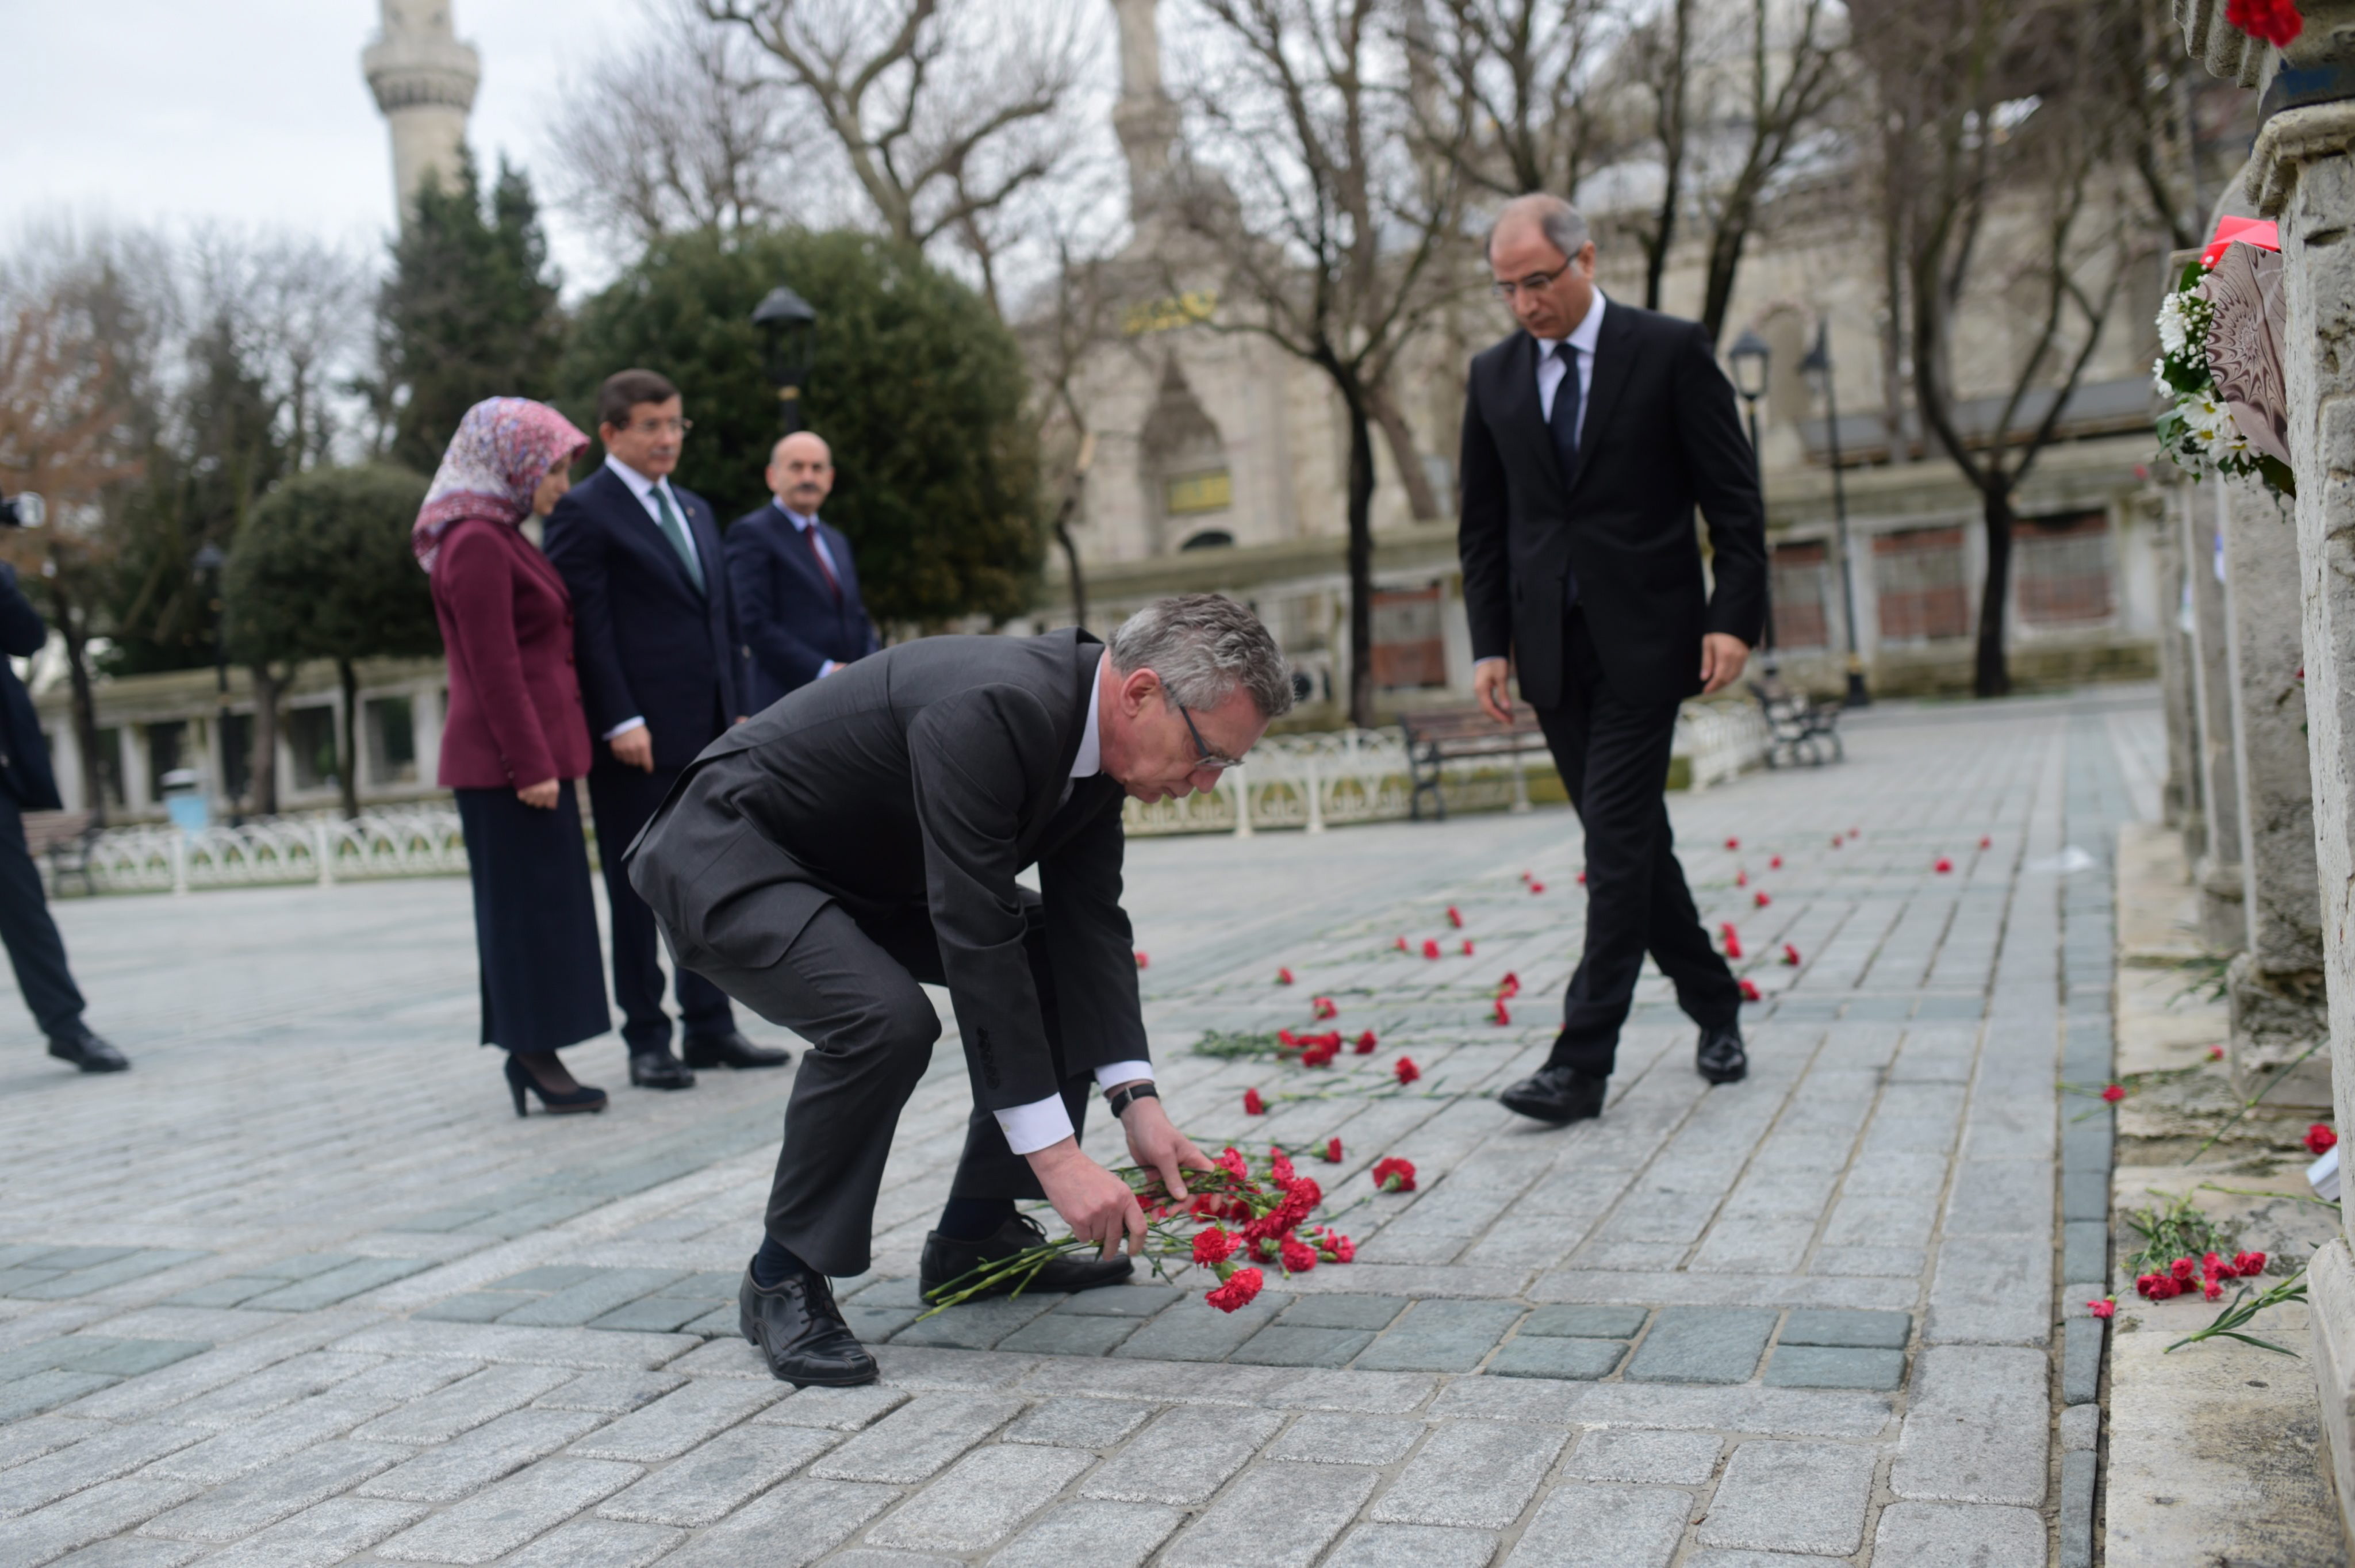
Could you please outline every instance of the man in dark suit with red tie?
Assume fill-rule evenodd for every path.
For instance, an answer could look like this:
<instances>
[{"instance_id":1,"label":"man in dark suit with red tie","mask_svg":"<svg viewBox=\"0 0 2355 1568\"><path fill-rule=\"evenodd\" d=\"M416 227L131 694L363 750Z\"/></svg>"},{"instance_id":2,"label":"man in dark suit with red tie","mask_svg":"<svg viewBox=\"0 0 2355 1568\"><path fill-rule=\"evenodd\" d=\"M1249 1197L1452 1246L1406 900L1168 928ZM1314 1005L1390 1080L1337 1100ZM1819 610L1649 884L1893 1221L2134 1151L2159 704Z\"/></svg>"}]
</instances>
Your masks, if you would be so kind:
<instances>
[{"instance_id":1,"label":"man in dark suit with red tie","mask_svg":"<svg viewBox=\"0 0 2355 1568\"><path fill-rule=\"evenodd\" d=\"M683 1059L671 1053L655 919L622 869L623 854L682 771L708 744L749 712L743 695L745 658L716 522L708 502L670 483L688 427L678 389L655 372L635 368L610 376L600 391L598 417L605 464L559 501L545 526L545 551L565 580L574 603L577 667L591 733L601 743L589 774L590 795L610 907L615 996L623 1010L634 1085L665 1090L691 1087L695 1068L782 1065L788 1053L751 1044L738 1032L727 995L699 975L680 967L675 987L683 1027Z\"/></svg>"},{"instance_id":2,"label":"man in dark suit with red tie","mask_svg":"<svg viewBox=\"0 0 2355 1568\"><path fill-rule=\"evenodd\" d=\"M1681 1008L1700 1026L1696 1069L1713 1084L1745 1075L1738 983L1703 930L1675 850L1664 795L1678 703L1735 681L1765 616L1764 512L1753 457L1708 333L1698 325L1606 299L1594 283L1595 251L1583 219L1561 198L1532 194L1505 205L1487 247L1494 293L1510 306L1520 328L1471 361L1462 441L1459 546L1478 699L1494 719L1508 722L1511 677L1535 711L1585 832L1587 912L1582 957L1567 988L1563 1027L1545 1066L1499 1096L1508 1108L1557 1125L1601 1114L1617 1044L1646 951L1675 987ZM1695 524L1696 507L1708 525L1713 552L1706 579Z\"/></svg>"},{"instance_id":3,"label":"man in dark suit with red tie","mask_svg":"<svg viewBox=\"0 0 2355 1568\"><path fill-rule=\"evenodd\" d=\"M727 563L737 610L751 656L751 711L759 712L781 697L877 651L880 645L862 603L848 538L819 517L819 509L831 492L835 474L827 443L812 432L789 434L775 444L765 478L775 500L731 524L726 539Z\"/></svg>"}]
</instances>

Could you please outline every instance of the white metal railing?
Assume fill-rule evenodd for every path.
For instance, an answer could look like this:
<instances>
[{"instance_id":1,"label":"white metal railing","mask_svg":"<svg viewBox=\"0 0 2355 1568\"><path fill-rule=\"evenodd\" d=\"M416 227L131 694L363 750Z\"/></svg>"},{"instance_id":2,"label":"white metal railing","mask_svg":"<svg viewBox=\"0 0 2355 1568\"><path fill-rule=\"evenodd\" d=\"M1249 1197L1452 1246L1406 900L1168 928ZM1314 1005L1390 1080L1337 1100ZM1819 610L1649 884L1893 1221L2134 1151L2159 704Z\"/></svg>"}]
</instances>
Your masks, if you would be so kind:
<instances>
[{"instance_id":1,"label":"white metal railing","mask_svg":"<svg viewBox=\"0 0 2355 1568\"><path fill-rule=\"evenodd\" d=\"M65 889L50 888L51 896L81 884L97 892L158 891L186 892L198 888L295 883L333 883L340 880L464 873L467 862L457 813L446 805L374 808L350 821L326 811L255 819L237 826L213 825L191 834L169 824L108 829L96 836L88 851L88 881L69 871Z\"/></svg>"}]
</instances>

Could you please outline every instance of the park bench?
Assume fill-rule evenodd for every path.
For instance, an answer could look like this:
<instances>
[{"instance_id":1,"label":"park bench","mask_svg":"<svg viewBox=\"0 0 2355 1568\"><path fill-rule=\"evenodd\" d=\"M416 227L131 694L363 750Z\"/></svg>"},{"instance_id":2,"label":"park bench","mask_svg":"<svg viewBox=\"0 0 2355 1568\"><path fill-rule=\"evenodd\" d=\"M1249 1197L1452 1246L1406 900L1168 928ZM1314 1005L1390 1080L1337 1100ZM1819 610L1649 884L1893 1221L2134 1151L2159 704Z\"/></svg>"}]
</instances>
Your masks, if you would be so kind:
<instances>
[{"instance_id":1,"label":"park bench","mask_svg":"<svg viewBox=\"0 0 2355 1568\"><path fill-rule=\"evenodd\" d=\"M1421 807L1426 795L1433 800L1435 819L1444 821L1445 803L1442 784L1443 765L1455 761L1494 759L1510 762L1516 781L1516 799L1521 798L1519 756L1546 749L1534 709L1523 703L1513 706L1511 725L1500 725L1478 706L1423 710L1402 716L1400 722L1404 734L1412 790L1410 805L1411 820L1421 820Z\"/></svg>"},{"instance_id":2,"label":"park bench","mask_svg":"<svg viewBox=\"0 0 2355 1568\"><path fill-rule=\"evenodd\" d=\"M1768 673L1747 683L1759 704L1770 731L1764 759L1769 768L1777 768L1786 761L1813 766L1844 759L1844 748L1836 729L1841 709L1838 706L1817 702L1804 692L1792 690L1776 674Z\"/></svg>"},{"instance_id":3,"label":"park bench","mask_svg":"<svg viewBox=\"0 0 2355 1568\"><path fill-rule=\"evenodd\" d=\"M66 876L80 877L86 893L95 896L96 890L90 868L90 854L102 828L90 811L57 811L27 813L22 819L29 853L36 859L48 859L52 895L61 891Z\"/></svg>"}]
</instances>

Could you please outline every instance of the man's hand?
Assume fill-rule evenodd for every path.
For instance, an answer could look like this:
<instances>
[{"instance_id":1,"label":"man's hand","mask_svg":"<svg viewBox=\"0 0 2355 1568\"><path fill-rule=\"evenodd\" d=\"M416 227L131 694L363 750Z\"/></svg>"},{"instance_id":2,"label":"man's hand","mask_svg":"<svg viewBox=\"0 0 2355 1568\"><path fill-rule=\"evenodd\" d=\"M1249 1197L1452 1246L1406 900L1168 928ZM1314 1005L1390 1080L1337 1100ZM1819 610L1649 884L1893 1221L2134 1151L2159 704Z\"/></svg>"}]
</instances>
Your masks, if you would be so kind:
<instances>
[{"instance_id":1,"label":"man's hand","mask_svg":"<svg viewBox=\"0 0 2355 1568\"><path fill-rule=\"evenodd\" d=\"M655 770L650 729L642 723L637 727L613 738L609 743L614 757L625 766L634 767L650 773Z\"/></svg>"},{"instance_id":2,"label":"man's hand","mask_svg":"<svg viewBox=\"0 0 2355 1568\"><path fill-rule=\"evenodd\" d=\"M1510 692L1508 688L1509 660L1500 657L1479 660L1475 666L1473 687L1482 709L1501 725L1512 722Z\"/></svg>"},{"instance_id":3,"label":"man's hand","mask_svg":"<svg viewBox=\"0 0 2355 1568\"><path fill-rule=\"evenodd\" d=\"M1129 1254L1135 1256L1146 1234L1146 1221L1128 1185L1080 1151L1075 1138L1068 1137L1026 1156L1050 1204L1079 1238L1100 1245L1100 1258L1108 1261L1117 1253L1125 1234Z\"/></svg>"},{"instance_id":4,"label":"man's hand","mask_svg":"<svg viewBox=\"0 0 2355 1568\"><path fill-rule=\"evenodd\" d=\"M1727 634L1711 633L1703 635L1701 652L1700 675L1705 683L1700 696L1711 695L1730 685L1740 677L1746 663L1749 648L1741 639Z\"/></svg>"},{"instance_id":5,"label":"man's hand","mask_svg":"<svg viewBox=\"0 0 2355 1568\"><path fill-rule=\"evenodd\" d=\"M1133 1100L1121 1117L1132 1156L1138 1167L1157 1172L1171 1198L1182 1201L1190 1196L1182 1178L1182 1168L1215 1169L1209 1158L1170 1123L1158 1097L1147 1096Z\"/></svg>"},{"instance_id":6,"label":"man's hand","mask_svg":"<svg viewBox=\"0 0 2355 1568\"><path fill-rule=\"evenodd\" d=\"M559 780L551 778L538 784L518 787L516 792L519 800L527 805L544 810L554 809L559 803L560 784Z\"/></svg>"}]
</instances>

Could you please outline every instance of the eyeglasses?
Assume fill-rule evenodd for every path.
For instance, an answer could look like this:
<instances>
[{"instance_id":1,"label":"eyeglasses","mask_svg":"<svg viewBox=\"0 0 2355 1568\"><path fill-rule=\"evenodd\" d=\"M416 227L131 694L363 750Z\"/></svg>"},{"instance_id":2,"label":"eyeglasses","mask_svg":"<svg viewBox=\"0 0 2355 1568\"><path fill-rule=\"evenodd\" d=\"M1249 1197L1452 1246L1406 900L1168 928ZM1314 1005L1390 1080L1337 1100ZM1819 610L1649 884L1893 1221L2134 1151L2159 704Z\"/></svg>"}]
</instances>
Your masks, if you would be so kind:
<instances>
[{"instance_id":1,"label":"eyeglasses","mask_svg":"<svg viewBox=\"0 0 2355 1568\"><path fill-rule=\"evenodd\" d=\"M691 421L682 418L665 420L636 421L625 428L634 432L645 435L655 435L666 433L683 435L693 429Z\"/></svg>"},{"instance_id":2,"label":"eyeglasses","mask_svg":"<svg viewBox=\"0 0 2355 1568\"><path fill-rule=\"evenodd\" d=\"M1571 264L1568 261L1551 272L1531 274L1518 281L1498 281L1491 283L1490 289L1493 297L1508 303L1521 293L1537 293L1549 287L1567 272Z\"/></svg>"},{"instance_id":3,"label":"eyeglasses","mask_svg":"<svg viewBox=\"0 0 2355 1568\"><path fill-rule=\"evenodd\" d=\"M1220 772L1241 764L1241 760L1224 757L1211 752L1204 741L1187 708L1182 703L1172 702L1185 722L1198 753L1197 771Z\"/></svg>"}]
</instances>

